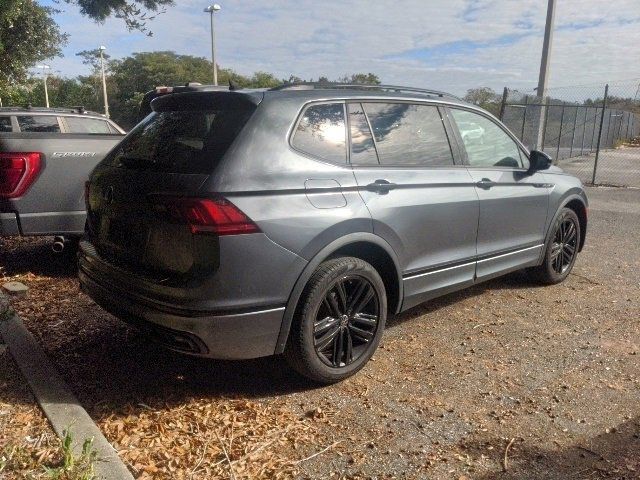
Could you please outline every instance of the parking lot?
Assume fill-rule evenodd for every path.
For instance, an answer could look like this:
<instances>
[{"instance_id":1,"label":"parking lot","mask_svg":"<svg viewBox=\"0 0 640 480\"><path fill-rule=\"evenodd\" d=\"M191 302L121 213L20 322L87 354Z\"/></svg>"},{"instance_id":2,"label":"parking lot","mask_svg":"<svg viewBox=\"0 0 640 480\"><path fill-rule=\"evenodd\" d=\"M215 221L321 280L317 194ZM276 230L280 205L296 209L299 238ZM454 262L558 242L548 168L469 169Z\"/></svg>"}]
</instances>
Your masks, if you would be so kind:
<instances>
[{"instance_id":1,"label":"parking lot","mask_svg":"<svg viewBox=\"0 0 640 480\"><path fill-rule=\"evenodd\" d=\"M596 177L596 184L604 185L625 186L640 188L640 148L636 146L634 147L624 147L617 149L602 150L599 156ZM585 153L584 155L563 159L559 161L559 165L566 171L578 177L585 183L592 183L593 173L595 161L595 153ZM569 156L566 151L562 154Z\"/></svg>"},{"instance_id":2,"label":"parking lot","mask_svg":"<svg viewBox=\"0 0 640 480\"><path fill-rule=\"evenodd\" d=\"M587 244L567 282L557 286L539 288L519 272L425 304L388 321L387 330L375 358L355 377L332 387L315 388L293 374L279 358L240 362L224 362L195 359L168 352L147 342L144 338L100 309L79 291L71 258L53 255L46 240L0 240L2 275L29 285L31 294L13 305L37 338L77 396L137 478L360 478L547 479L640 478L640 324L640 189L589 188L590 205ZM6 374L0 381L0 397L11 399L22 414L34 416L29 428L0 436L6 442L24 442L23 438L46 428L23 385Z\"/></svg>"}]
</instances>

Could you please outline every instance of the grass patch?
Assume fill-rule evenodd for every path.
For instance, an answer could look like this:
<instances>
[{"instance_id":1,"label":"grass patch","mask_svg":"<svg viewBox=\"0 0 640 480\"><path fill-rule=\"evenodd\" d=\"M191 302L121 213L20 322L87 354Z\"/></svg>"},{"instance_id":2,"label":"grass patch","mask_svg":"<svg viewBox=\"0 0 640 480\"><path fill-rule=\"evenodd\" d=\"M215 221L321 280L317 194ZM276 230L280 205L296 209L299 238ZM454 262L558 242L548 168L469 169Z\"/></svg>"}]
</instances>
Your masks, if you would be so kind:
<instances>
[{"instance_id":1,"label":"grass patch","mask_svg":"<svg viewBox=\"0 0 640 480\"><path fill-rule=\"evenodd\" d=\"M94 465L97 459L97 452L93 447L93 438L85 440L79 455L75 455L73 451L73 437L71 431L66 429L63 438L54 452L38 452L23 446L11 445L6 446L0 453L0 478L19 478L30 480L48 479L53 480L93 480L95 476Z\"/></svg>"}]
</instances>

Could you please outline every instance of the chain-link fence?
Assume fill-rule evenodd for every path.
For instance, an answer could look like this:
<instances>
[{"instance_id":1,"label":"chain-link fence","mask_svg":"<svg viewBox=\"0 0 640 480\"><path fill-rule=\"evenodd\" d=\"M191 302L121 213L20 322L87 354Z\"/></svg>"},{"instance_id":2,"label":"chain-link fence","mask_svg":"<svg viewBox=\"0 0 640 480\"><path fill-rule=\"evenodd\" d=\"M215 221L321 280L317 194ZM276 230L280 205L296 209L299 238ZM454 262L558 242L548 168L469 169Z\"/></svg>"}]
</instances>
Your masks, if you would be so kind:
<instances>
[{"instance_id":1,"label":"chain-link fence","mask_svg":"<svg viewBox=\"0 0 640 480\"><path fill-rule=\"evenodd\" d=\"M543 150L555 158L559 166L578 177L585 183L640 187L640 85L640 81L612 83L606 86L578 86L549 89L544 102L538 97L513 90L506 90L500 110L500 118L523 142L528 148Z\"/></svg>"}]
</instances>

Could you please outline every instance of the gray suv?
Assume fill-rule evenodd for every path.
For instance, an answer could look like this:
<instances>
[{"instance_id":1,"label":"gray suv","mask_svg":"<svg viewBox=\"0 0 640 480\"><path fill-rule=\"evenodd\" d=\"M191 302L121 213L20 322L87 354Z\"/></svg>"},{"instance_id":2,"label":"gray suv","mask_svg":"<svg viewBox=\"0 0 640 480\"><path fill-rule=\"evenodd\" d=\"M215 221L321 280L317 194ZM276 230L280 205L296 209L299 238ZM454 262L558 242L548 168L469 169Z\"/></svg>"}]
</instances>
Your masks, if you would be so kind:
<instances>
[{"instance_id":1,"label":"gray suv","mask_svg":"<svg viewBox=\"0 0 640 480\"><path fill-rule=\"evenodd\" d=\"M101 306L174 350L215 358L245 359L282 353L295 370L320 383L336 382L357 372L373 356L388 317L438 296L514 271L527 268L534 278L547 285L563 281L569 273L584 242L587 223L587 197L579 180L560 171L542 152L529 151L493 116L446 93L399 87L301 84L284 86L270 90L200 91L166 95L152 101L153 111L93 170L87 190L88 227L78 255L81 286Z\"/></svg>"}]
</instances>

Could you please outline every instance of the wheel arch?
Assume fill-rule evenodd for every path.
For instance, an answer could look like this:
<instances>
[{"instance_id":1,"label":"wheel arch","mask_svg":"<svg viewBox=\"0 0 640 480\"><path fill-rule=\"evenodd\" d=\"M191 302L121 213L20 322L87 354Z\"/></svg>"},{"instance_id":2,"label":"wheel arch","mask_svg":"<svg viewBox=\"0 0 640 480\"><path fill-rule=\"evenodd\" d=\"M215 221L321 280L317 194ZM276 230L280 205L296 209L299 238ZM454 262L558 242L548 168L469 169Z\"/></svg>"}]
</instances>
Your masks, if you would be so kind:
<instances>
[{"instance_id":1,"label":"wheel arch","mask_svg":"<svg viewBox=\"0 0 640 480\"><path fill-rule=\"evenodd\" d=\"M586 239L586 235L588 219L588 211L587 206L580 197L575 197L570 199L563 204L561 208L568 208L572 210L576 213L580 224L580 238L578 251L580 252L583 248Z\"/></svg>"},{"instance_id":2,"label":"wheel arch","mask_svg":"<svg viewBox=\"0 0 640 480\"><path fill-rule=\"evenodd\" d=\"M309 262L299 277L294 286L286 306L276 347L275 354L281 354L284 350L295 313L303 290L316 268L323 262L329 259L344 256L356 257L368 262L375 268L381 276L387 290L388 300L388 308L390 313L397 313L401 307L403 296L402 272L396 254L388 243L380 237L368 232L357 232L342 237L332 242L319 251Z\"/></svg>"},{"instance_id":3,"label":"wheel arch","mask_svg":"<svg viewBox=\"0 0 640 480\"><path fill-rule=\"evenodd\" d=\"M539 262L542 262L548 243L552 234L552 228L563 208L569 208L575 212L578 217L580 224L580 241L578 251L581 251L584 245L586 239L587 219L588 206L584 198L578 194L572 194L563 199L556 210L548 226L545 238L545 246L541 252Z\"/></svg>"}]
</instances>

